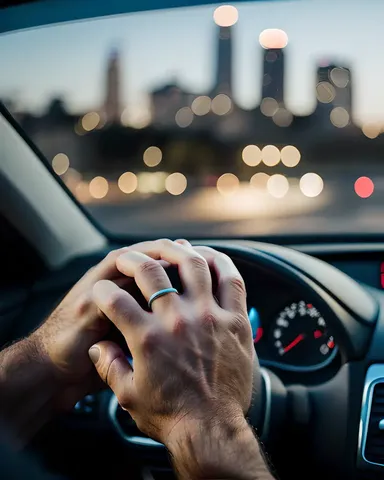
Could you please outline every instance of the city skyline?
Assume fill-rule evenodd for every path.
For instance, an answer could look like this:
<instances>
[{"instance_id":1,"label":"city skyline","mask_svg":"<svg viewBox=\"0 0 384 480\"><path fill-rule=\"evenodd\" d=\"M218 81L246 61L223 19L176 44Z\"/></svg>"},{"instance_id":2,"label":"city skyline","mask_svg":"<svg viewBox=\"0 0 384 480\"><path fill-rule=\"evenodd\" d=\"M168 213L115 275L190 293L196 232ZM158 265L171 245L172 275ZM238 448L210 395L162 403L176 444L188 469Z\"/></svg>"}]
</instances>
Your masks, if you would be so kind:
<instances>
[{"instance_id":1,"label":"city skyline","mask_svg":"<svg viewBox=\"0 0 384 480\"><path fill-rule=\"evenodd\" d=\"M120 32L115 37L121 36L121 40L117 42L122 55L123 101L133 112L141 106L148 108L147 92L174 80L187 90L197 93L208 91L214 83L215 26L211 17L215 7L204 7L185 10L148 13L46 28L4 36L0 41L7 41L7 47L11 51L29 38L28 46L36 47L42 39L56 32L56 56L45 59L51 69L50 77L37 80L36 71L44 60L44 52L53 47L48 45L41 49L35 71L31 70L26 82L17 59L4 70L5 74L0 80L0 96L20 96L21 104L32 110L42 110L53 96L64 96L72 111L92 110L100 106L103 100L105 59L109 48L116 42L110 38L109 45L105 43L105 36L111 36L111 32ZM241 107L249 109L260 103L262 51L257 39L259 31L249 32L246 27L252 15L265 12L265 4L238 6L240 19L233 29L234 45L234 76L233 81L234 99ZM304 115L314 110L316 103L314 92L316 77L316 65L323 56L315 53L321 47L311 48L310 61L302 64L309 52L299 57L294 53L299 51L297 41L299 33L286 28L290 42L286 50L286 104L295 114ZM361 71L355 61L345 53L340 64L346 63L353 70L354 82L354 108L357 121L384 120L384 93L378 87L375 91L363 87L364 95L370 94L370 102L361 108L361 88L362 78L366 85L379 76L372 75L371 70ZM152 41L152 36L146 38L146 43L141 43L138 50L139 29L147 25L152 15L161 20L163 30L153 27L154 35L162 31L163 37L157 42ZM192 36L196 46L187 59L175 53L186 47L188 32L198 24L203 37L199 40ZM177 48L173 41L173 54L166 60L163 50L172 41L172 28L175 33L179 32L181 43ZM117 24L128 26L134 17L135 23L136 41L130 36L131 42L127 43L124 28L117 28ZM83 55L85 37L94 49L90 59ZM263 27L284 26L282 20L274 22L263 19ZM329 61L336 61L342 56L340 46L328 57ZM305 24L311 11L307 8L301 9L301 23ZM330 27L323 43L322 53L328 51L326 39L335 35ZM62 54L77 42L75 57ZM269 4L269 9L278 11L280 16L288 4L280 4L280 11L273 4ZM144 52L152 52L149 63L153 68L153 72L148 74L148 61ZM380 58L376 58L377 72L383 71ZM24 69L32 69L33 62L31 58L24 65ZM92 38L92 30L96 28L102 38ZM353 1L347 14L356 20L353 11ZM292 85L292 79L301 86L299 93ZM79 96L83 89L83 83L87 83L87 91ZM372 54L367 49L365 57L371 58ZM294 8L298 4L289 2L289 8ZM359 53L364 46L362 41L359 49L354 52ZM158 62L154 61L156 51L159 55ZM187 30L184 34L180 33L181 26ZM319 2L310 2L312 6L319 6ZM60 64L59 72L55 67L55 62ZM378 8L384 11L376 2L371 2ZM204 45L204 55L201 50L201 41ZM73 31L68 42L68 32ZM171 63L177 67L172 72ZM346 30L353 28L353 21ZM72 85L75 78L77 86ZM188 21L182 20L183 14ZM92 79L87 82L88 74ZM24 54L19 52L19 59ZM241 89L242 83L247 88ZM139 80L144 81L137 86ZM168 28L168 34L163 33Z\"/></svg>"}]
</instances>

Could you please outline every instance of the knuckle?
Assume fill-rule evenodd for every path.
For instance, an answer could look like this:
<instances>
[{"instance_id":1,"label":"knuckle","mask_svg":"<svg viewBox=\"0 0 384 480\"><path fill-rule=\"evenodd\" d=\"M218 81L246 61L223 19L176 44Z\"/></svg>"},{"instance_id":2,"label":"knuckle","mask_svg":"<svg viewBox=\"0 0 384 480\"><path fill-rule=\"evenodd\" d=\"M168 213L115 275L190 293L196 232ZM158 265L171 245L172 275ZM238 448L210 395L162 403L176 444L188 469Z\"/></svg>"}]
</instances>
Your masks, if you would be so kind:
<instances>
[{"instance_id":1,"label":"knuckle","mask_svg":"<svg viewBox=\"0 0 384 480\"><path fill-rule=\"evenodd\" d=\"M159 263L154 260L150 259L151 260L147 260L140 264L139 268L139 272L142 274L156 275L161 271L161 267Z\"/></svg>"},{"instance_id":2,"label":"knuckle","mask_svg":"<svg viewBox=\"0 0 384 480\"><path fill-rule=\"evenodd\" d=\"M89 293L85 293L81 295L80 295L76 302L75 301L74 310L75 316L80 317L81 317L87 314L93 305L92 297Z\"/></svg>"},{"instance_id":3,"label":"knuckle","mask_svg":"<svg viewBox=\"0 0 384 480\"><path fill-rule=\"evenodd\" d=\"M116 258L119 254L119 250L112 250L106 255L105 260L112 260Z\"/></svg>"},{"instance_id":4,"label":"knuckle","mask_svg":"<svg viewBox=\"0 0 384 480\"><path fill-rule=\"evenodd\" d=\"M180 314L176 316L173 325L172 332L177 335L181 335L185 333L187 328L187 325L188 321L186 317Z\"/></svg>"},{"instance_id":5,"label":"knuckle","mask_svg":"<svg viewBox=\"0 0 384 480\"><path fill-rule=\"evenodd\" d=\"M235 315L232 320L232 326L231 330L236 333L244 333L248 331L249 331L251 335L251 329L249 320L243 315L238 314L240 315Z\"/></svg>"},{"instance_id":6,"label":"knuckle","mask_svg":"<svg viewBox=\"0 0 384 480\"><path fill-rule=\"evenodd\" d=\"M106 255L105 260L115 261L120 255L128 251L129 251L129 247L123 247L121 248L112 250Z\"/></svg>"},{"instance_id":7,"label":"knuckle","mask_svg":"<svg viewBox=\"0 0 384 480\"><path fill-rule=\"evenodd\" d=\"M204 310L200 317L201 324L204 326L210 327L214 327L218 326L219 322L218 318L213 312L209 310Z\"/></svg>"},{"instance_id":8,"label":"knuckle","mask_svg":"<svg viewBox=\"0 0 384 480\"><path fill-rule=\"evenodd\" d=\"M163 239L158 240L159 244L163 247L166 248L171 246L175 243L174 242L167 238L163 238Z\"/></svg>"},{"instance_id":9,"label":"knuckle","mask_svg":"<svg viewBox=\"0 0 384 480\"><path fill-rule=\"evenodd\" d=\"M142 349L144 353L144 354L148 355L153 353L158 347L159 343L161 339L161 335L159 331L153 329L149 331L143 336L142 343Z\"/></svg>"},{"instance_id":10,"label":"knuckle","mask_svg":"<svg viewBox=\"0 0 384 480\"><path fill-rule=\"evenodd\" d=\"M122 304L123 300L123 295L121 291L117 291L109 294L108 298L106 300L106 306L105 304L106 309L110 312L114 312L121 309Z\"/></svg>"},{"instance_id":11,"label":"knuckle","mask_svg":"<svg viewBox=\"0 0 384 480\"><path fill-rule=\"evenodd\" d=\"M239 295L246 295L246 289L244 281L242 277L240 276L232 276L227 279L227 283L229 287L236 291Z\"/></svg>"},{"instance_id":12,"label":"knuckle","mask_svg":"<svg viewBox=\"0 0 384 480\"><path fill-rule=\"evenodd\" d=\"M207 268L207 263L204 257L203 257L199 255L192 255L190 256L189 256L187 261L189 266L194 269L202 270Z\"/></svg>"}]
</instances>

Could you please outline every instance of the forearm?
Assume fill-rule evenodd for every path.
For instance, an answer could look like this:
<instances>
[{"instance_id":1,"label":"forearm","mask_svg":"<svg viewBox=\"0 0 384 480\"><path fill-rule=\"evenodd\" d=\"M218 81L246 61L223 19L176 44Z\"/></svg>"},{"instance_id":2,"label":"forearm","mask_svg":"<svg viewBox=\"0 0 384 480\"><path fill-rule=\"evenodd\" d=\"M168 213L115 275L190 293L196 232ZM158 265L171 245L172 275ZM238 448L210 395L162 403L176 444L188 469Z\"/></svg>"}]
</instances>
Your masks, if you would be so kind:
<instances>
[{"instance_id":1,"label":"forearm","mask_svg":"<svg viewBox=\"0 0 384 480\"><path fill-rule=\"evenodd\" d=\"M0 421L7 428L17 444L22 445L32 437L51 416L53 412L53 400L57 391L57 385L51 371L47 366L38 347L32 340L27 338L16 343L0 352Z\"/></svg>"},{"instance_id":2,"label":"forearm","mask_svg":"<svg viewBox=\"0 0 384 480\"><path fill-rule=\"evenodd\" d=\"M213 425L209 422L196 424L185 428L183 433L179 431L178 435L171 440L167 446L171 454L174 466L180 478L193 480L214 479L268 480L274 480L264 459L259 444L250 427L245 420L239 426L233 427L232 423L220 422Z\"/></svg>"}]
</instances>

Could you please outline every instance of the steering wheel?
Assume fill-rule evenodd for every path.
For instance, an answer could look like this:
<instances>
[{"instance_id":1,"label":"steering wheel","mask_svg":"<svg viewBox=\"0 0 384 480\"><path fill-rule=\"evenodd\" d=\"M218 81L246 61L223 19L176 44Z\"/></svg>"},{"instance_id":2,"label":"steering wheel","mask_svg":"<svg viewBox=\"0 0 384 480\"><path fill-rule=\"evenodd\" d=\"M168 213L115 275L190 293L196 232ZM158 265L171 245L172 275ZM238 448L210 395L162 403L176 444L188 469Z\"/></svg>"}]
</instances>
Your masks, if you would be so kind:
<instances>
[{"instance_id":1,"label":"steering wheel","mask_svg":"<svg viewBox=\"0 0 384 480\"><path fill-rule=\"evenodd\" d=\"M341 366L332 378L313 384L285 384L275 371L260 367L256 359L254 369L254 391L249 420L272 456L277 468L282 464L287 473L291 465L292 474L299 478L301 469L304 477L309 464L312 478L341 478L357 478L359 470L380 468L380 461L384 466L384 433L379 440L383 448L379 452L377 434L384 430L384 316L380 314L380 302L384 307L384 295L371 292L340 271L326 263L296 251L278 246L253 242L240 242L213 241L203 243L230 256L241 272L241 265L247 264L256 267L261 271L272 272L275 276L297 288L306 299L317 306L327 320L327 324L337 340L341 359ZM112 400L109 406L111 416L121 435L128 439L118 419L116 398ZM155 442L142 437L141 444L154 446ZM299 451L300 464L292 463L292 458L298 458Z\"/></svg>"}]
</instances>

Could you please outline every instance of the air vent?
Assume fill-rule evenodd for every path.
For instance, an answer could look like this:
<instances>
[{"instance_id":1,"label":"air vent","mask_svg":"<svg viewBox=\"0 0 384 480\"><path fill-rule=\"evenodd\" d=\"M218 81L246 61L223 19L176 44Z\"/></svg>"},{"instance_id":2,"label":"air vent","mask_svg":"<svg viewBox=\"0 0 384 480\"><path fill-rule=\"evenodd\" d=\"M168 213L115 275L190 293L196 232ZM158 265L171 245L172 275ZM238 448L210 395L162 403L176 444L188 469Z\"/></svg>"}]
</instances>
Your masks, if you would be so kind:
<instances>
[{"instance_id":1,"label":"air vent","mask_svg":"<svg viewBox=\"0 0 384 480\"><path fill-rule=\"evenodd\" d=\"M384 383L377 383L373 388L370 413L364 454L367 461L377 464L384 465Z\"/></svg>"},{"instance_id":2,"label":"air vent","mask_svg":"<svg viewBox=\"0 0 384 480\"><path fill-rule=\"evenodd\" d=\"M365 381L362 404L359 438L358 459L358 466L365 468L370 467L376 469L379 467L384 467L384 365L380 364L369 366Z\"/></svg>"}]
</instances>

